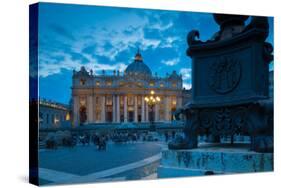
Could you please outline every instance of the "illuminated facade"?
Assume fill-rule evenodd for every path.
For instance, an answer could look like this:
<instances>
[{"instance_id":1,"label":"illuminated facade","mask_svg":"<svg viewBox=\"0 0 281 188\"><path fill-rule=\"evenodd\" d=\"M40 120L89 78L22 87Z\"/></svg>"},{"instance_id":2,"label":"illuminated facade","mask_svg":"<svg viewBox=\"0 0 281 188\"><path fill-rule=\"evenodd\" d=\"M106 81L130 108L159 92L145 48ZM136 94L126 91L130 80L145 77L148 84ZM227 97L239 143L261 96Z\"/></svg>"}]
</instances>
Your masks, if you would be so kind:
<instances>
[{"instance_id":1,"label":"illuminated facade","mask_svg":"<svg viewBox=\"0 0 281 188\"><path fill-rule=\"evenodd\" d=\"M64 126L70 126L70 120L71 122L69 107L65 105L49 101L45 100L40 100L39 103L39 125L40 129L51 128L60 128Z\"/></svg>"},{"instance_id":2,"label":"illuminated facade","mask_svg":"<svg viewBox=\"0 0 281 188\"><path fill-rule=\"evenodd\" d=\"M134 61L128 65L123 74L121 74L118 70L113 72L112 74L107 74L103 70L101 75L94 75L92 70L87 71L85 67L81 67L80 71L73 71L72 86L72 101L73 123L76 126L81 124L104 123L118 123L127 122L142 123L149 122L151 117L156 122L164 122L171 121L173 117L173 111L182 106L183 93L182 82L182 77L174 71L170 74L167 74L166 77L159 77L157 74L153 75L150 69L143 61L141 54L138 52L135 56ZM149 95L151 91L154 91L156 95L160 97L160 102L155 105L154 109L150 109L144 98Z\"/></svg>"}]
</instances>

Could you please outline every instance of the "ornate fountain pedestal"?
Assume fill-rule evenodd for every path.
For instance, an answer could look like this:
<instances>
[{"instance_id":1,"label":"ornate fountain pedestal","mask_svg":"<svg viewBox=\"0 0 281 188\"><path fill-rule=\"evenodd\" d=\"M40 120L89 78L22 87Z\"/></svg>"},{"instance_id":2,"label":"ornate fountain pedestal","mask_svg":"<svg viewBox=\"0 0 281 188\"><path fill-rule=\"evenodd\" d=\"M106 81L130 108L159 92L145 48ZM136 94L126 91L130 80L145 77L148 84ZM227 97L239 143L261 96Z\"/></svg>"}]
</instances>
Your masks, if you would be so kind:
<instances>
[{"instance_id":1,"label":"ornate fountain pedestal","mask_svg":"<svg viewBox=\"0 0 281 188\"><path fill-rule=\"evenodd\" d=\"M273 50L273 46L265 41L268 35L269 29L267 17L252 17L250 23L245 26L244 21L249 17L245 16L225 15L215 14L214 19L220 26L220 30L216 33L212 39L205 42L198 40L199 36L199 31L194 30L189 33L187 37L187 42L189 46L186 54L192 58L192 99L190 103L185 105L183 109L177 111L185 115L184 139L172 141L168 146L169 150L163 151L161 165L158 170L159 177L186 176L249 172L264 171L273 171L273 99L268 97L269 85L269 64L273 58L271 54ZM203 146L198 144L198 135L204 135L211 138L213 142L218 142L221 137L229 136L232 137L237 134L242 135L249 136L251 141L249 145L232 145L231 148L222 144Z\"/></svg>"},{"instance_id":2,"label":"ornate fountain pedestal","mask_svg":"<svg viewBox=\"0 0 281 188\"><path fill-rule=\"evenodd\" d=\"M251 136L251 150L259 152L273 152L273 99L268 97L269 85L269 64L273 58L271 54L273 50L273 46L265 41L268 35L269 29L267 17L252 17L249 24L245 27L244 22L248 17L244 16L228 15L214 14L215 21L220 25L220 31L217 32L212 39L205 42L198 40L199 36L199 31L194 30L189 33L187 37L187 42L189 46L186 54L192 58L192 100L181 111L185 116L185 138L181 143L173 142L169 144L169 149L191 149L197 147L197 135L204 135L211 136L218 139L221 136L232 136L236 134L248 135Z\"/></svg>"}]
</instances>

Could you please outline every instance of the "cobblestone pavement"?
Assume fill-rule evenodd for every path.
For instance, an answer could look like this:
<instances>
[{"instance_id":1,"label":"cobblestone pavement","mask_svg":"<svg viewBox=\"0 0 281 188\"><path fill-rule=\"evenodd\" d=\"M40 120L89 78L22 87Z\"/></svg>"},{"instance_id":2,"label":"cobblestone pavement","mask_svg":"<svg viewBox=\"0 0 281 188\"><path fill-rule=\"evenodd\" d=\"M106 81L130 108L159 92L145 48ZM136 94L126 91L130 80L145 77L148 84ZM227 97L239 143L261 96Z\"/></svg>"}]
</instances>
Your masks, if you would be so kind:
<instances>
[{"instance_id":1,"label":"cobblestone pavement","mask_svg":"<svg viewBox=\"0 0 281 188\"><path fill-rule=\"evenodd\" d=\"M73 148L60 148L56 150L41 150L39 154L39 166L40 182L43 184L48 184L73 183L109 181L115 181L146 178L153 178L158 165L161 158L161 148L165 147L165 144L153 142L138 142L136 143L131 143L119 144L109 143L106 151L98 151L94 145L84 146L77 146Z\"/></svg>"}]
</instances>

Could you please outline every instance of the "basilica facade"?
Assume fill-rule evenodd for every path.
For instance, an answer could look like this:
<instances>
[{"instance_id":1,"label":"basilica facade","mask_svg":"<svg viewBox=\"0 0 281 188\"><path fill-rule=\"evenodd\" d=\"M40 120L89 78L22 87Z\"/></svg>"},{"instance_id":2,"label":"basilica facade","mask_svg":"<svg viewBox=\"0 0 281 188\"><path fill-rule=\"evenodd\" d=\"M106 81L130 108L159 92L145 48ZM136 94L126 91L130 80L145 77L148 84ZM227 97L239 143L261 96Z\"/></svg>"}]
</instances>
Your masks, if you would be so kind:
<instances>
[{"instance_id":1,"label":"basilica facade","mask_svg":"<svg viewBox=\"0 0 281 188\"><path fill-rule=\"evenodd\" d=\"M184 93L182 79L181 75L179 75L174 71L164 77L157 76L157 74L153 75L149 67L144 62L141 54L137 52L132 63L128 65L123 74L117 70L109 74L104 71L103 70L101 75L94 75L92 70L87 70L84 66L78 71L73 70L72 85L72 111L73 125L75 126L99 123L120 123L124 122L143 123L149 122L151 118L156 122L170 122L173 118L173 112L178 108L182 107L183 103ZM151 91L156 97L157 95L159 101L153 106L149 106L148 102L145 99L151 95Z\"/></svg>"}]
</instances>

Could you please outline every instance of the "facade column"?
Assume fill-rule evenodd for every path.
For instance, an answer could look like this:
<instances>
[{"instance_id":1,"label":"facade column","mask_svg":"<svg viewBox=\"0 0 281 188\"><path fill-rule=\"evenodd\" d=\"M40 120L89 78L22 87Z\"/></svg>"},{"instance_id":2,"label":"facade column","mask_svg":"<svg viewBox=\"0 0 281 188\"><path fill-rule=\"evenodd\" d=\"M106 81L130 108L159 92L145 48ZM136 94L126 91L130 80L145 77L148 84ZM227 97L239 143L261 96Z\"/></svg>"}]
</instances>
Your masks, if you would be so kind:
<instances>
[{"instance_id":1,"label":"facade column","mask_svg":"<svg viewBox=\"0 0 281 188\"><path fill-rule=\"evenodd\" d=\"M134 122L138 122L138 109L137 96L134 96Z\"/></svg>"},{"instance_id":2,"label":"facade column","mask_svg":"<svg viewBox=\"0 0 281 188\"><path fill-rule=\"evenodd\" d=\"M181 108L182 106L182 96L178 96L180 97L177 97L176 108Z\"/></svg>"},{"instance_id":3,"label":"facade column","mask_svg":"<svg viewBox=\"0 0 281 188\"><path fill-rule=\"evenodd\" d=\"M112 95L112 122L114 122L115 124L116 120L116 95L114 95L116 94Z\"/></svg>"},{"instance_id":4,"label":"facade column","mask_svg":"<svg viewBox=\"0 0 281 188\"><path fill-rule=\"evenodd\" d=\"M170 98L171 97L167 96L165 98L165 119L166 121L170 121Z\"/></svg>"},{"instance_id":5,"label":"facade column","mask_svg":"<svg viewBox=\"0 0 281 188\"><path fill-rule=\"evenodd\" d=\"M149 114L148 111L149 113L149 108L147 103L145 103L145 121L148 122L149 120Z\"/></svg>"},{"instance_id":6,"label":"facade column","mask_svg":"<svg viewBox=\"0 0 281 188\"><path fill-rule=\"evenodd\" d=\"M141 109L141 122L144 122L145 120L145 105L144 96L142 96L141 99L142 100L141 103L142 101L141 106L142 104Z\"/></svg>"},{"instance_id":7,"label":"facade column","mask_svg":"<svg viewBox=\"0 0 281 188\"><path fill-rule=\"evenodd\" d=\"M79 125L79 98L78 96L74 96L73 99L73 126L75 127ZM49 114L49 119L51 119L50 117L52 116L50 115ZM51 122L50 120L49 123Z\"/></svg>"},{"instance_id":8,"label":"facade column","mask_svg":"<svg viewBox=\"0 0 281 188\"><path fill-rule=\"evenodd\" d=\"M158 102L155 106L155 113L154 111L155 117L155 121L159 121L159 104Z\"/></svg>"},{"instance_id":9,"label":"facade column","mask_svg":"<svg viewBox=\"0 0 281 188\"><path fill-rule=\"evenodd\" d=\"M93 109L93 121L95 124L96 120L96 96L94 95L92 96L93 100L93 105L92 103Z\"/></svg>"},{"instance_id":10,"label":"facade column","mask_svg":"<svg viewBox=\"0 0 281 188\"><path fill-rule=\"evenodd\" d=\"M182 102L183 104L182 100L182 96L181 94L178 98L177 96L177 109L184 107L183 106ZM182 119L182 114L180 114L179 118Z\"/></svg>"},{"instance_id":11,"label":"facade column","mask_svg":"<svg viewBox=\"0 0 281 188\"><path fill-rule=\"evenodd\" d=\"M102 98L101 103L101 109L102 107L101 114L101 122L105 122L105 96L100 97Z\"/></svg>"},{"instance_id":12,"label":"facade column","mask_svg":"<svg viewBox=\"0 0 281 188\"><path fill-rule=\"evenodd\" d=\"M89 123L93 123L93 102L92 95L88 95L87 98L87 122Z\"/></svg>"},{"instance_id":13,"label":"facade column","mask_svg":"<svg viewBox=\"0 0 281 188\"><path fill-rule=\"evenodd\" d=\"M117 102L116 100L116 104L117 110L116 117L117 115L116 119L116 122L119 123L120 121L120 97L118 94L116 97Z\"/></svg>"},{"instance_id":14,"label":"facade column","mask_svg":"<svg viewBox=\"0 0 281 188\"><path fill-rule=\"evenodd\" d=\"M124 96L124 122L127 122L128 121L127 116L128 112L127 114L127 96Z\"/></svg>"}]
</instances>

